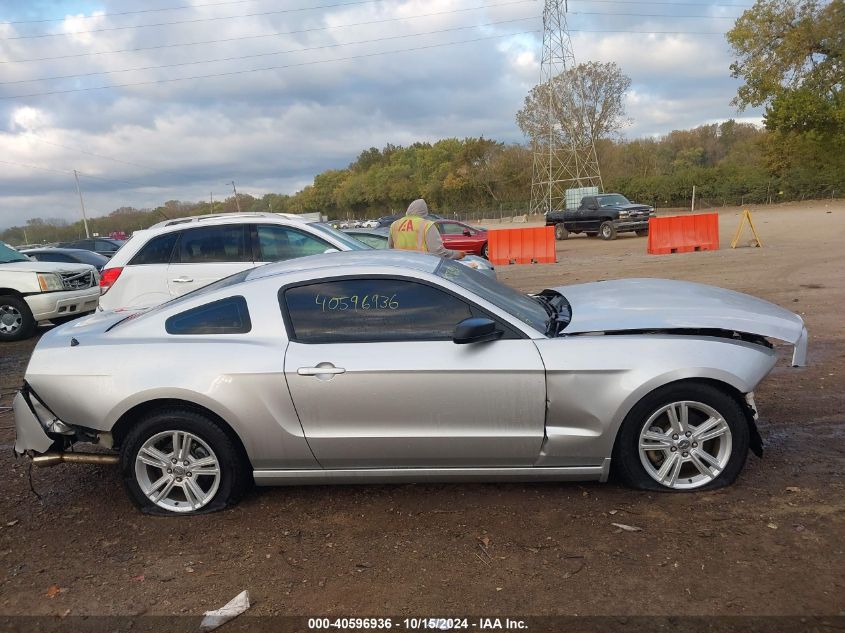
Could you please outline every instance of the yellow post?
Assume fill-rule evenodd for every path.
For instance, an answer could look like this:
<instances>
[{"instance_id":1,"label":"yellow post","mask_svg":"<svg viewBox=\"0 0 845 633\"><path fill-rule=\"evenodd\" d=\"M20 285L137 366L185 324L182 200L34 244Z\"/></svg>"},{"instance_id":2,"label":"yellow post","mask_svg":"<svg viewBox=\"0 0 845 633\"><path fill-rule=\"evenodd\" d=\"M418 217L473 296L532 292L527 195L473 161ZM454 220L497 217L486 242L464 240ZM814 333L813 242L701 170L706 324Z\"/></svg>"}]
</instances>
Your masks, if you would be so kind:
<instances>
[{"instance_id":1,"label":"yellow post","mask_svg":"<svg viewBox=\"0 0 845 633\"><path fill-rule=\"evenodd\" d=\"M754 237L754 246L758 247L762 247L763 245L755 228L751 214L748 209L744 209L740 223L735 233L731 243L731 248L735 249L743 230L745 223L747 222L751 230Z\"/></svg>"}]
</instances>

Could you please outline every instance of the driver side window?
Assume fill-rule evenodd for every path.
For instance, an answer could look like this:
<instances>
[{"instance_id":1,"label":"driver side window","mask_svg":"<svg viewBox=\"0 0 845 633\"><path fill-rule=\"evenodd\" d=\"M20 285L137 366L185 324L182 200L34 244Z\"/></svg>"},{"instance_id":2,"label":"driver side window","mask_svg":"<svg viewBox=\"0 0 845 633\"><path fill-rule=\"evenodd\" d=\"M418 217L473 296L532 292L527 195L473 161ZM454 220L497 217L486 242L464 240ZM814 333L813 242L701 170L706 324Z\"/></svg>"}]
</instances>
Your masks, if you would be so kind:
<instances>
[{"instance_id":1,"label":"driver side window","mask_svg":"<svg viewBox=\"0 0 845 633\"><path fill-rule=\"evenodd\" d=\"M463 235L467 228L459 224L446 222L447 223L440 223L437 225L439 230L441 234L446 235Z\"/></svg>"},{"instance_id":2,"label":"driver side window","mask_svg":"<svg viewBox=\"0 0 845 633\"><path fill-rule=\"evenodd\" d=\"M291 339L303 343L338 343L437 340L452 340L456 324L472 315L469 304L454 296L435 287L406 280L378 278L374 279L341 279L294 287L284 291L281 302L289 317Z\"/></svg>"}]
</instances>

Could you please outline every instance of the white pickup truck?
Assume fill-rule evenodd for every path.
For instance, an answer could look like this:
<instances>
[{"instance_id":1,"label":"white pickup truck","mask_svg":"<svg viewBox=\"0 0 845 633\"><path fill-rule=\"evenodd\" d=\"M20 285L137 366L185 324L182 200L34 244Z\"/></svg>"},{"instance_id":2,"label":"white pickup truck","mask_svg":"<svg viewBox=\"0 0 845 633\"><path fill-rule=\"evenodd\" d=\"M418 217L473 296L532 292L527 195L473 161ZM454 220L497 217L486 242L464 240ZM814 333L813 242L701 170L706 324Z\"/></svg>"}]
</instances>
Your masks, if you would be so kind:
<instances>
[{"instance_id":1,"label":"white pickup truck","mask_svg":"<svg viewBox=\"0 0 845 633\"><path fill-rule=\"evenodd\" d=\"M100 294L98 273L94 267L86 264L33 261L6 244L0 241L0 342L21 340L32 335L38 322L47 320L59 324L92 312L96 309Z\"/></svg>"}]
</instances>

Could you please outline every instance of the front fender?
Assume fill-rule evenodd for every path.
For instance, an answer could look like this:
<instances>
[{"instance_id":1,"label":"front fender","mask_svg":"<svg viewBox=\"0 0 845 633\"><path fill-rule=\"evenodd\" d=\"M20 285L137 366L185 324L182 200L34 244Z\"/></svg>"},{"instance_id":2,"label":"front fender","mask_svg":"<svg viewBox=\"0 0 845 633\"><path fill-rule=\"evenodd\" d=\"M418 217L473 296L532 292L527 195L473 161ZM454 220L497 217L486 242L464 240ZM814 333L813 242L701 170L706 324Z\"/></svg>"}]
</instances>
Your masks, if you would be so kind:
<instances>
[{"instance_id":1,"label":"front fender","mask_svg":"<svg viewBox=\"0 0 845 633\"><path fill-rule=\"evenodd\" d=\"M704 379L725 383L743 394L751 392L772 369L776 361L776 354L766 347L740 341L712 337L659 335L588 335L536 341L547 370L547 393L546 442L538 465L578 465L597 463L610 456L616 435L624 419L637 402L655 389L679 380Z\"/></svg>"}]
</instances>

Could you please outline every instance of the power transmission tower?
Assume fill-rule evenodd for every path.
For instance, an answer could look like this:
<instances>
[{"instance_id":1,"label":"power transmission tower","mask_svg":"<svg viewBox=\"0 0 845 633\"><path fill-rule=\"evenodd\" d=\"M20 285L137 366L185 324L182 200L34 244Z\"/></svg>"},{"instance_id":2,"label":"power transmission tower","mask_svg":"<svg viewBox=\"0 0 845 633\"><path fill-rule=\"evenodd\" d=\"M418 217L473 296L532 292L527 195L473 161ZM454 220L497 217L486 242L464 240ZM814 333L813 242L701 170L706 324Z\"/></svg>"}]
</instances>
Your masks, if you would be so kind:
<instances>
[{"instance_id":1,"label":"power transmission tower","mask_svg":"<svg viewBox=\"0 0 845 633\"><path fill-rule=\"evenodd\" d=\"M594 142L589 133L583 134L583 117L564 133L557 115L560 110L560 95L553 88L553 79L576 66L573 50L566 19L567 0L545 0L543 16L543 41L541 63L540 86L545 88L547 101L544 108L542 132L532 139L533 151L533 168L531 202L531 214L540 214L550 210L556 210L565 208L565 191L572 188L593 187L603 188ZM583 97L572 101L583 104Z\"/></svg>"}]
</instances>

